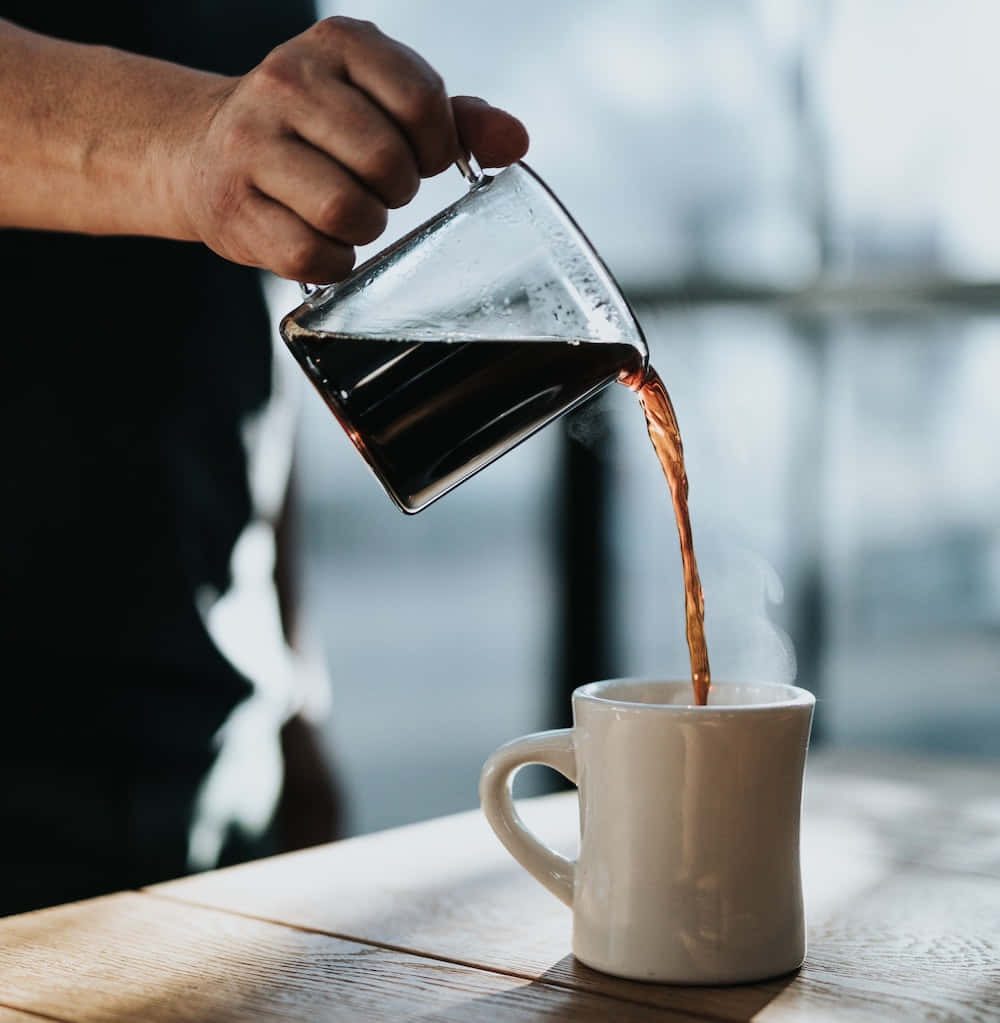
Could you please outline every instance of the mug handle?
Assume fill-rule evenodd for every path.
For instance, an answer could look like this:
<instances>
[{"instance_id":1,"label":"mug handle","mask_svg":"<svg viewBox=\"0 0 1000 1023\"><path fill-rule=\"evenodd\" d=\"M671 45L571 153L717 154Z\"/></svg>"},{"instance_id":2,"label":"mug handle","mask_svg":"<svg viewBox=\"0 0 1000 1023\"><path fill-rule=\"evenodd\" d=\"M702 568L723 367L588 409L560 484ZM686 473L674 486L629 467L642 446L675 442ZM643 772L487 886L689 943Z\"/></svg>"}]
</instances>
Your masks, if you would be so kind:
<instances>
[{"instance_id":1,"label":"mug handle","mask_svg":"<svg viewBox=\"0 0 1000 1023\"><path fill-rule=\"evenodd\" d=\"M485 763L480 777L479 790L481 805L488 822L500 840L517 862L566 905L572 907L576 863L545 845L526 828L513 803L512 792L513 777L520 768L529 764L538 764L552 768L576 785L576 760L572 729L560 729L530 735L510 741L496 750Z\"/></svg>"}]
</instances>

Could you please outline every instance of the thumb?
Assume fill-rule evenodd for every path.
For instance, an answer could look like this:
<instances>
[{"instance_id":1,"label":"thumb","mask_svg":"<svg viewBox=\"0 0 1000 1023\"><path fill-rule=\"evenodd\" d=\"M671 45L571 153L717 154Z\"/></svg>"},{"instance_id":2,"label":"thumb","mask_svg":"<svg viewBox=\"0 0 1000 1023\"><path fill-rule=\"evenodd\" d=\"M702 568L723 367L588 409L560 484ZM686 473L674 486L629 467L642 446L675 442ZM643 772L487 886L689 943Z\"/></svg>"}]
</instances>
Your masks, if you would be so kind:
<instances>
[{"instance_id":1,"label":"thumb","mask_svg":"<svg viewBox=\"0 0 1000 1023\"><path fill-rule=\"evenodd\" d=\"M502 167L517 161L527 152L529 142L528 133L520 120L500 108L494 107L480 98L464 96L452 97L452 105L457 130L462 146L473 154L483 167Z\"/></svg>"}]
</instances>

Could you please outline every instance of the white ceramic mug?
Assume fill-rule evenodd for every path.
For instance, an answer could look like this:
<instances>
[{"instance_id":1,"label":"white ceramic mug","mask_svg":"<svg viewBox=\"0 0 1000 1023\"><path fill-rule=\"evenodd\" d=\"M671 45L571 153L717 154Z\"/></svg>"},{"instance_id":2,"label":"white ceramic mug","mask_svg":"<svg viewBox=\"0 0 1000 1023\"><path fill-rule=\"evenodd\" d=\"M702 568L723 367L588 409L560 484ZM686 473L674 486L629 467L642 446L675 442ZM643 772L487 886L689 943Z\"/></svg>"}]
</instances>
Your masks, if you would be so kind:
<instances>
[{"instance_id":1,"label":"white ceramic mug","mask_svg":"<svg viewBox=\"0 0 1000 1023\"><path fill-rule=\"evenodd\" d=\"M480 800L489 823L516 860L573 910L573 955L590 967L622 977L683 984L728 984L754 981L790 972L801 965L806 949L799 853L799 827L803 775L814 704L813 694L791 685L713 683L708 707L691 706L691 683L618 678L582 686L573 695L574 728L521 737L499 748L485 764L480 781ZM545 846L523 826L512 801L512 780L519 767L535 762L552 767L578 786L581 829L579 859L572 861Z\"/></svg>"}]
</instances>

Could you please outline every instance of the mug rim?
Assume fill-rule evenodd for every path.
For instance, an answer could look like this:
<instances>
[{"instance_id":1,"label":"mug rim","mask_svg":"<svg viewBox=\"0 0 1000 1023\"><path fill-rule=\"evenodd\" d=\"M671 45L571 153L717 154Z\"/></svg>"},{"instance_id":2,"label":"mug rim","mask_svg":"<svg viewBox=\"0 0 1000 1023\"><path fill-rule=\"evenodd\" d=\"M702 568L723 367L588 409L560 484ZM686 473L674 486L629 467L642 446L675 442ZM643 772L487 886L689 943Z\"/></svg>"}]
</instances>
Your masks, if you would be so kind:
<instances>
[{"instance_id":1,"label":"mug rim","mask_svg":"<svg viewBox=\"0 0 1000 1023\"><path fill-rule=\"evenodd\" d=\"M779 709L797 707L814 707L816 697L811 691L789 683L770 681L752 681L738 682L712 680L710 689L717 687L767 688L785 691L787 698L760 703L743 703L707 705L639 702L609 695L607 691L621 684L659 684L691 686L691 680L648 676L625 676L591 682L575 688L571 701L581 700L609 707L617 707L625 709L700 715L735 712L769 712Z\"/></svg>"}]
</instances>

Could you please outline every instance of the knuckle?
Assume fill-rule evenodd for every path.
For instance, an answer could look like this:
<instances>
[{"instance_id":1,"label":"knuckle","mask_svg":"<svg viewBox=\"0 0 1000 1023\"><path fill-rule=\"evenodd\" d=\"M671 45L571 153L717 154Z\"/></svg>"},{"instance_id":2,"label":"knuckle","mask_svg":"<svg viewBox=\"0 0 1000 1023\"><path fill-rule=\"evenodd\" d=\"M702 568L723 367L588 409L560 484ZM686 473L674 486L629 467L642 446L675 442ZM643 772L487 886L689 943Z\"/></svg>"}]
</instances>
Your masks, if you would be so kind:
<instances>
[{"instance_id":1,"label":"knuckle","mask_svg":"<svg viewBox=\"0 0 1000 1023\"><path fill-rule=\"evenodd\" d=\"M308 235L295 240L288 245L281 261L281 274L290 278L304 281L313 278L321 262L321 246L318 240Z\"/></svg>"},{"instance_id":2,"label":"knuckle","mask_svg":"<svg viewBox=\"0 0 1000 1023\"><path fill-rule=\"evenodd\" d=\"M309 30L309 34L321 42L340 43L345 33L345 23L348 19L341 17L329 17L317 21Z\"/></svg>"},{"instance_id":3,"label":"knuckle","mask_svg":"<svg viewBox=\"0 0 1000 1023\"><path fill-rule=\"evenodd\" d=\"M437 85L428 77L410 84L401 101L401 114L405 121L411 124L423 124L441 114L443 105L444 89L439 77Z\"/></svg>"},{"instance_id":4,"label":"knuckle","mask_svg":"<svg viewBox=\"0 0 1000 1023\"><path fill-rule=\"evenodd\" d=\"M320 41L338 45L348 38L356 39L362 37L380 34L378 28L370 21L342 16L334 16L320 20L312 27L311 31Z\"/></svg>"},{"instance_id":5,"label":"knuckle","mask_svg":"<svg viewBox=\"0 0 1000 1023\"><path fill-rule=\"evenodd\" d=\"M334 189L329 192L319 199L316 208L316 227L326 235L336 236L350 223L350 202L342 189Z\"/></svg>"},{"instance_id":6,"label":"knuckle","mask_svg":"<svg viewBox=\"0 0 1000 1023\"><path fill-rule=\"evenodd\" d=\"M375 200L360 193L351 197L341 192L333 192L321 200L317 210L317 228L327 235L352 244L366 244L381 235L387 223L387 210Z\"/></svg>"},{"instance_id":7,"label":"knuckle","mask_svg":"<svg viewBox=\"0 0 1000 1023\"><path fill-rule=\"evenodd\" d=\"M377 181L386 180L398 173L401 168L405 168L409 156L404 143L399 139L388 136L374 141L366 150L362 158L362 174L365 178Z\"/></svg>"},{"instance_id":8,"label":"knuckle","mask_svg":"<svg viewBox=\"0 0 1000 1023\"><path fill-rule=\"evenodd\" d=\"M251 79L256 89L270 95L285 96L298 92L301 86L300 62L280 47L269 54L251 74Z\"/></svg>"},{"instance_id":9,"label":"knuckle","mask_svg":"<svg viewBox=\"0 0 1000 1023\"><path fill-rule=\"evenodd\" d=\"M345 18L344 20L349 23L350 28L356 33L362 35L380 35L381 33L375 23L367 19L361 19Z\"/></svg>"},{"instance_id":10,"label":"knuckle","mask_svg":"<svg viewBox=\"0 0 1000 1023\"><path fill-rule=\"evenodd\" d=\"M376 145L367 153L361 172L362 178L393 208L406 204L415 195L419 185L419 175L414 164L413 156L402 142L389 141Z\"/></svg>"}]
</instances>

